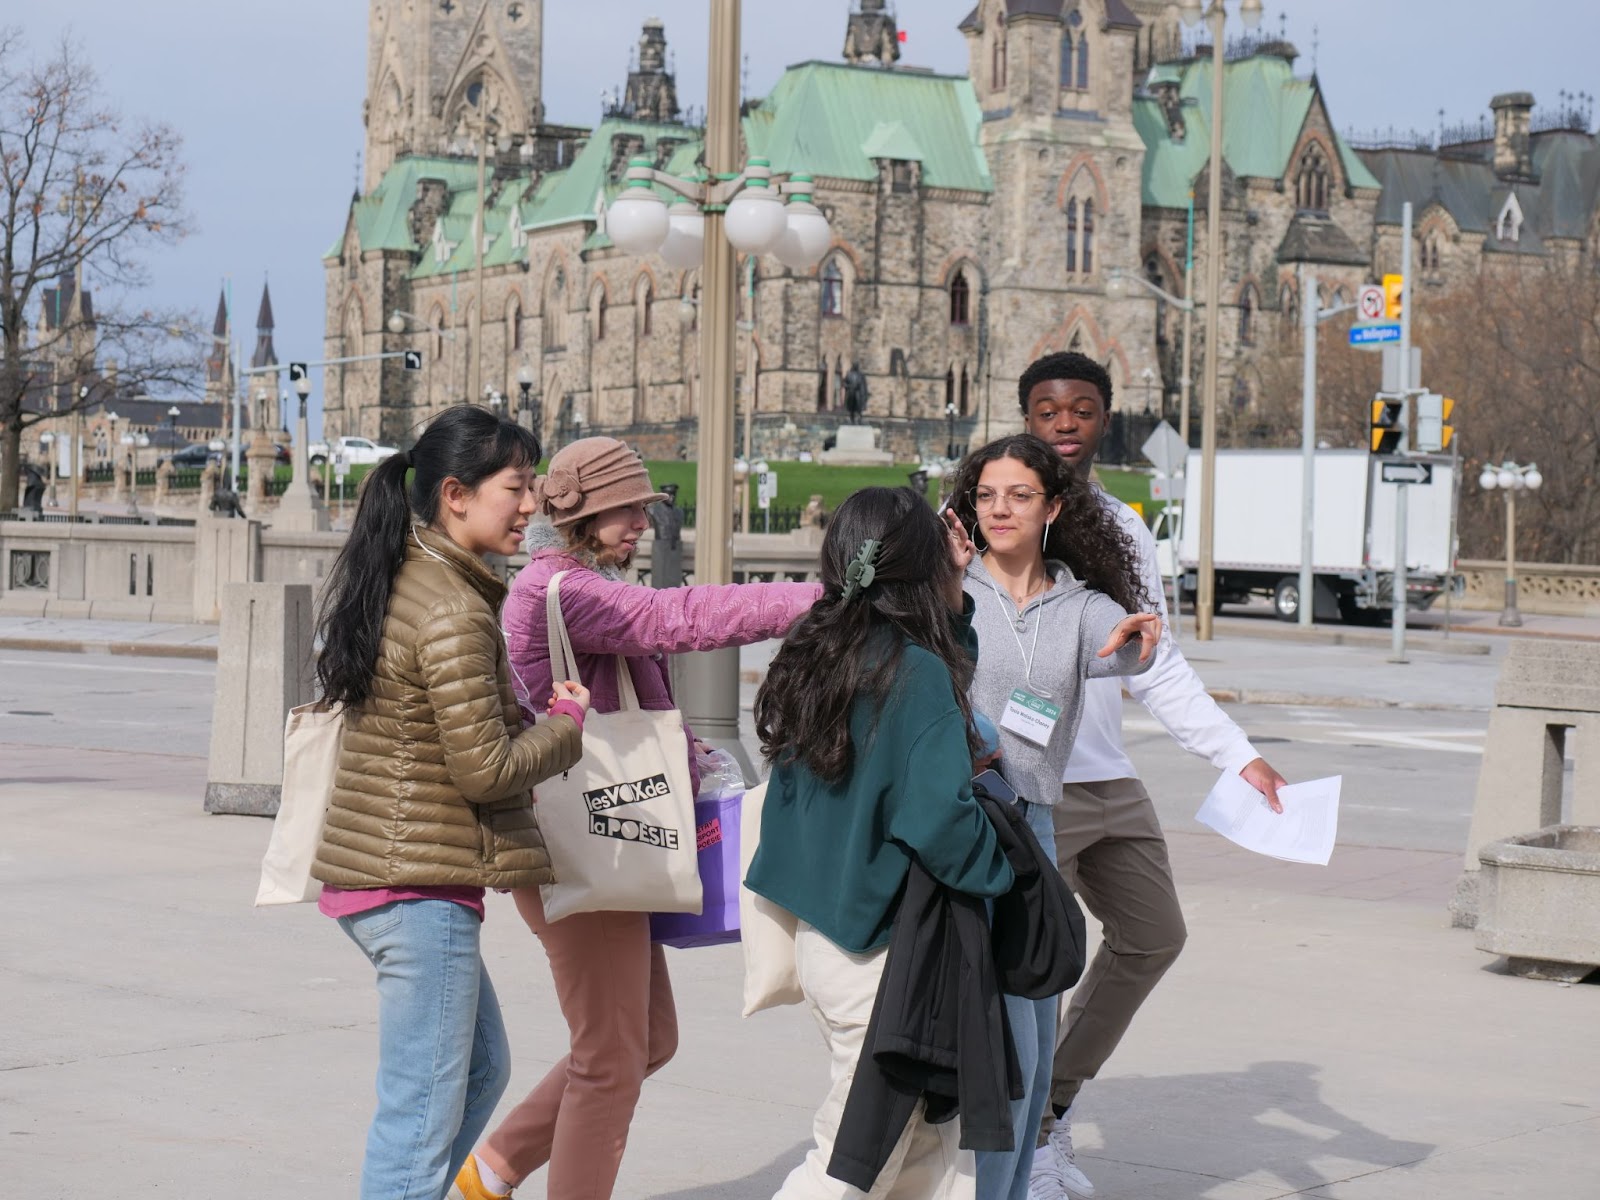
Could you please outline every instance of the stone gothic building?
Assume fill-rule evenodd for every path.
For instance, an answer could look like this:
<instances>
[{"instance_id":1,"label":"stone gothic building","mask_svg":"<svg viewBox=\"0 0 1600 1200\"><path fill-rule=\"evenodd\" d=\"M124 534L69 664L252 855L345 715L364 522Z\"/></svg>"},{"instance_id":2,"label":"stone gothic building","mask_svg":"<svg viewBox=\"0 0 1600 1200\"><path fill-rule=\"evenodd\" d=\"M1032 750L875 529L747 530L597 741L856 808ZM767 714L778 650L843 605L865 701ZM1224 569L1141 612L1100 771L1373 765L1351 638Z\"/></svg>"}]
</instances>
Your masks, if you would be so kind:
<instances>
[{"instance_id":1,"label":"stone gothic building","mask_svg":"<svg viewBox=\"0 0 1600 1200\"><path fill-rule=\"evenodd\" d=\"M950 419L964 442L1016 428L1015 380L1028 361L1047 351L1076 347L1108 364L1125 411L1172 411L1179 389L1181 322L1169 306L1139 289L1108 295L1108 271L1124 268L1182 295L1191 218L1204 231L1212 95L1210 48L1186 42L1171 0L981 0L959 28L970 53L965 77L903 66L895 20L881 0L860 0L846 13L843 61L797 63L742 111L745 152L816 177L815 200L831 221L835 244L815 269L791 272L769 257L741 262L738 411L752 410L756 449L772 456L817 449L840 418L843 376L857 363L870 383L868 415L901 459L942 452ZM395 359L330 369L326 381L326 430L406 443L420 422L466 396L476 355L484 387L557 441L595 430L626 436L651 456L674 456L693 447L699 402L698 274L622 254L604 235L603 212L632 156L684 177L699 169L701 129L680 111L664 26L646 22L625 82L593 130L545 124L540 93L540 0L371 0L366 152L367 180L327 258L326 352L329 359L421 348L424 370L407 374ZM1301 267L1314 270L1324 303L1344 297L1397 262L1399 198L1417 202L1422 259L1469 271L1468 259L1506 248L1504 209L1512 204L1528 250L1595 218L1595 139L1572 133L1572 148L1543 151L1519 96L1496 106L1496 132L1479 147L1357 151L1339 135L1318 81L1295 74L1295 48L1275 38L1230 45L1224 81L1222 388L1241 405L1259 388L1256 357L1297 334ZM1536 175L1588 173L1588 190L1536 184ZM477 147L486 126L491 141L481 223ZM1196 295L1208 270L1197 235Z\"/></svg>"}]
</instances>

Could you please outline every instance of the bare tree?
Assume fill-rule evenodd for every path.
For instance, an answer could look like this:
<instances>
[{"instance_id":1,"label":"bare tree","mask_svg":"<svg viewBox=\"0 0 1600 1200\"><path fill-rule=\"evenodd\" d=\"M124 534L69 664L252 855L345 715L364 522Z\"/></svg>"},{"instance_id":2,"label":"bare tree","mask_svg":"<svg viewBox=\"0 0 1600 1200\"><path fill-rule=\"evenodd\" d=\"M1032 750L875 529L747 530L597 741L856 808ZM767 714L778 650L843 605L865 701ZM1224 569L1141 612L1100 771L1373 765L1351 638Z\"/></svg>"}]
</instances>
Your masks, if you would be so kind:
<instances>
[{"instance_id":1,"label":"bare tree","mask_svg":"<svg viewBox=\"0 0 1600 1200\"><path fill-rule=\"evenodd\" d=\"M155 311L137 304L137 292L149 282L141 256L150 249L173 245L186 234L180 137L167 125L128 121L102 101L95 72L75 43L65 39L47 58L29 59L20 29L0 28L0 371L0 512L10 508L17 494L22 433L28 426L106 398L101 371L115 361L118 386L143 390L191 383L199 357L187 331L196 324L188 313ZM97 291L93 313L80 303L64 306L48 320L39 319L45 288L69 281L79 297L92 284Z\"/></svg>"},{"instance_id":2,"label":"bare tree","mask_svg":"<svg viewBox=\"0 0 1600 1200\"><path fill-rule=\"evenodd\" d=\"M1561 563L1600 563L1600 276L1592 262L1505 258L1481 275L1443 290L1418 289L1414 297L1413 341L1423 350L1424 384L1456 401L1453 419L1462 456L1460 527L1463 558L1493 557L1504 553L1502 501L1476 486L1483 465L1509 459L1537 462L1546 482L1539 492L1524 496L1518 506L1520 559ZM1318 440L1334 447L1368 446L1370 405L1381 384L1380 356L1347 346L1345 322L1333 321L1321 328L1318 346ZM1225 445L1286 446L1299 445L1302 350L1298 330L1252 364L1255 401L1249 407L1224 411L1219 434Z\"/></svg>"}]
</instances>

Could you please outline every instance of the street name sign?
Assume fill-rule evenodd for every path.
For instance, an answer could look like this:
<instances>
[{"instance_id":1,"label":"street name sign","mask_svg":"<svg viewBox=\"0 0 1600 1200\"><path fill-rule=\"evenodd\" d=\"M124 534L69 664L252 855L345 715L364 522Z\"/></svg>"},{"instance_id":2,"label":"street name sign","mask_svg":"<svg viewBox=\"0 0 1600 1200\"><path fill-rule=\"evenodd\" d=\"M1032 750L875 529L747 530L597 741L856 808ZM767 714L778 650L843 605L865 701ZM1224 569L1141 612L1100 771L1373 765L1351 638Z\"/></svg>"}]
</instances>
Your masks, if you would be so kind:
<instances>
[{"instance_id":1,"label":"street name sign","mask_svg":"<svg viewBox=\"0 0 1600 1200\"><path fill-rule=\"evenodd\" d=\"M1401 326L1397 323L1379 323L1381 324L1357 325L1352 327L1349 333L1349 344L1353 346L1374 346L1401 340Z\"/></svg>"},{"instance_id":2,"label":"street name sign","mask_svg":"<svg viewBox=\"0 0 1600 1200\"><path fill-rule=\"evenodd\" d=\"M1386 484L1430 485L1433 481L1433 467L1431 463L1413 462L1386 462L1381 464L1382 482Z\"/></svg>"}]
</instances>

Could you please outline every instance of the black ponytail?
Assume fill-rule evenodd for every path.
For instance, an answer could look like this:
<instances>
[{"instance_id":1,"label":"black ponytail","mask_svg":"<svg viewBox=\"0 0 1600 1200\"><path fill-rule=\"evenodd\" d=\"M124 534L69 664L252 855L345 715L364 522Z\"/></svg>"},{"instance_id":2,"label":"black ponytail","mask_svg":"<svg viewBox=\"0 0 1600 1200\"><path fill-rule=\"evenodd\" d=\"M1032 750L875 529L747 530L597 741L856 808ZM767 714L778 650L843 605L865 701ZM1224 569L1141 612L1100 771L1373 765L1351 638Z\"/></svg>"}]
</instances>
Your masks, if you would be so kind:
<instances>
[{"instance_id":1,"label":"black ponytail","mask_svg":"<svg viewBox=\"0 0 1600 1200\"><path fill-rule=\"evenodd\" d=\"M394 455L379 464L364 480L351 531L326 580L319 610L317 675L325 700L348 706L360 705L369 698L394 579L404 559L412 522L430 525L438 515L442 485L452 477L471 490L506 467L529 468L536 466L543 454L534 433L481 407L463 404L450 407L434 419L409 453Z\"/></svg>"}]
</instances>

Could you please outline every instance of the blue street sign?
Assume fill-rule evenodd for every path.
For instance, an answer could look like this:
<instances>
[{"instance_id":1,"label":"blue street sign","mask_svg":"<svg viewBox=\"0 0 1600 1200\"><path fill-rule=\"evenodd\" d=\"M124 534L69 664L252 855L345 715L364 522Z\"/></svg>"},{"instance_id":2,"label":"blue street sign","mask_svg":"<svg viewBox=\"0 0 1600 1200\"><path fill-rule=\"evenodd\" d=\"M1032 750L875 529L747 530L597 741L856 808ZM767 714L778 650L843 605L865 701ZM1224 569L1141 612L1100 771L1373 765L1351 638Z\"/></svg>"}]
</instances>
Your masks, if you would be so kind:
<instances>
[{"instance_id":1,"label":"blue street sign","mask_svg":"<svg viewBox=\"0 0 1600 1200\"><path fill-rule=\"evenodd\" d=\"M1401 326L1397 323L1381 323L1383 324L1359 325L1353 326L1349 333L1349 344L1353 346L1365 346L1401 341Z\"/></svg>"}]
</instances>

